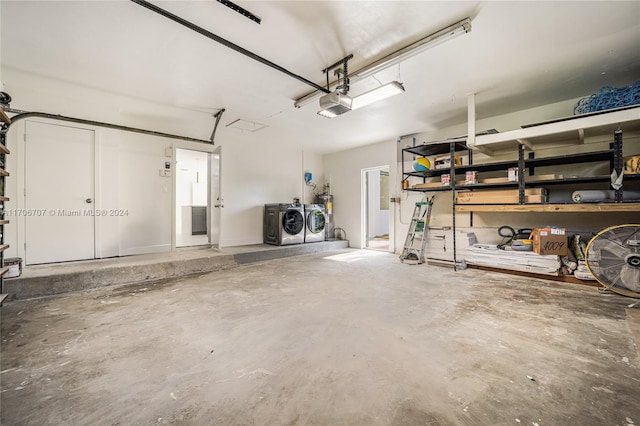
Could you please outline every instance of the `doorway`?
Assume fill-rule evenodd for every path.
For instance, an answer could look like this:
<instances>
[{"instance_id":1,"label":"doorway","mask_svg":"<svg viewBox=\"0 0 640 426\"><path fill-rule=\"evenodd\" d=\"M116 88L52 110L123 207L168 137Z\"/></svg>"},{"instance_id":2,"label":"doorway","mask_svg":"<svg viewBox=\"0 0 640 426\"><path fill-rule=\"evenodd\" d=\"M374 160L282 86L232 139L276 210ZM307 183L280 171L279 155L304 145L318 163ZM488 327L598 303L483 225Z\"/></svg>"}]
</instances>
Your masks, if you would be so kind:
<instances>
[{"instance_id":1,"label":"doorway","mask_svg":"<svg viewBox=\"0 0 640 426\"><path fill-rule=\"evenodd\" d=\"M214 205L209 210L208 224L210 222L209 237L210 243L213 248L221 248L220 244L221 238L222 209L224 208L224 201L222 197L222 191L221 182L222 176L221 172L222 160L221 146L217 146L213 152L209 154L210 182L210 188L209 193L210 195L209 206Z\"/></svg>"},{"instance_id":2,"label":"doorway","mask_svg":"<svg viewBox=\"0 0 640 426\"><path fill-rule=\"evenodd\" d=\"M95 135L93 130L45 123L29 120L25 124L25 182L24 197L25 215L25 264L29 265L47 263L82 260L95 258L95 206L94 202L95 184Z\"/></svg>"},{"instance_id":3,"label":"doorway","mask_svg":"<svg viewBox=\"0 0 640 426\"><path fill-rule=\"evenodd\" d=\"M177 148L175 157L176 163L176 201L175 205L176 247L190 247L210 244L209 235L210 226L208 222L210 201L209 190L210 153Z\"/></svg>"},{"instance_id":4,"label":"doorway","mask_svg":"<svg viewBox=\"0 0 640 426\"><path fill-rule=\"evenodd\" d=\"M392 219L391 215L389 193L389 165L362 170L362 189L363 211L364 215L363 220L363 238L362 247L369 249L384 251L393 251L394 248L392 243L393 239L390 233L391 226L390 225Z\"/></svg>"}]
</instances>

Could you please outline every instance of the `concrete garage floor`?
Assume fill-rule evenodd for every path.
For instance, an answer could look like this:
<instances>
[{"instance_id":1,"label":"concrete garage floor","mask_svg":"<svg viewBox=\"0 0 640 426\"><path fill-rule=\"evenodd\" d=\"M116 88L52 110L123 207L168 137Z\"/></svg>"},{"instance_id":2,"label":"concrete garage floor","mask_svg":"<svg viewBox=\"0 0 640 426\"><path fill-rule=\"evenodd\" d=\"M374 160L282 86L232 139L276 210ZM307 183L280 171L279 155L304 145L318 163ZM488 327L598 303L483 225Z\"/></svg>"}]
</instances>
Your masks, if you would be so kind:
<instances>
[{"instance_id":1,"label":"concrete garage floor","mask_svg":"<svg viewBox=\"0 0 640 426\"><path fill-rule=\"evenodd\" d=\"M46 298L14 301L2 307L1 420L3 425L598 425L640 425L640 360L633 338L640 339L640 318L635 300L612 294L601 295L593 288L468 269L456 272L447 267L402 265L394 254L349 249L267 261L187 278L94 290Z\"/></svg>"}]
</instances>

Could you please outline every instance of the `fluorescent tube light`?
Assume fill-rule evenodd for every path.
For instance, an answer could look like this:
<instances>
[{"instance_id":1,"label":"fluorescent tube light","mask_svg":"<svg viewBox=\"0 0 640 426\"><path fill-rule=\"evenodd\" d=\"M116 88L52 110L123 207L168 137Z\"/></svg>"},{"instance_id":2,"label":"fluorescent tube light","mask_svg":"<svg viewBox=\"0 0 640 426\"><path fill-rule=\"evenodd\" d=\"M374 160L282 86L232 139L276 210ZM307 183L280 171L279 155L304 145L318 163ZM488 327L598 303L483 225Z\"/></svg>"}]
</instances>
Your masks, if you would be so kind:
<instances>
[{"instance_id":1,"label":"fluorescent tube light","mask_svg":"<svg viewBox=\"0 0 640 426\"><path fill-rule=\"evenodd\" d=\"M375 74L385 69L397 64L430 48L436 46L460 35L467 33L471 31L471 20L466 18L434 33L400 49L375 62L360 69L350 74L351 84L355 82ZM310 93L298 99L294 102L294 106L297 108L307 105L324 93L318 90ZM334 82L333 85L339 84L339 82Z\"/></svg>"},{"instance_id":2,"label":"fluorescent tube light","mask_svg":"<svg viewBox=\"0 0 640 426\"><path fill-rule=\"evenodd\" d=\"M351 74L351 79L356 78L366 78L392 66L404 61L433 47L437 46L458 36L467 33L471 31L471 20L467 18L428 36L398 50L375 62Z\"/></svg>"},{"instance_id":3,"label":"fluorescent tube light","mask_svg":"<svg viewBox=\"0 0 640 426\"><path fill-rule=\"evenodd\" d=\"M393 81L378 87L352 98L338 93L326 95L322 97L320 102L321 110L318 111L317 114L327 118L333 118L351 110L362 108L371 104L405 92L404 86L399 82Z\"/></svg>"},{"instance_id":4,"label":"fluorescent tube light","mask_svg":"<svg viewBox=\"0 0 640 426\"><path fill-rule=\"evenodd\" d=\"M403 85L396 81L391 82L373 89L360 95L353 97L351 110L355 110L379 101L405 92Z\"/></svg>"}]
</instances>

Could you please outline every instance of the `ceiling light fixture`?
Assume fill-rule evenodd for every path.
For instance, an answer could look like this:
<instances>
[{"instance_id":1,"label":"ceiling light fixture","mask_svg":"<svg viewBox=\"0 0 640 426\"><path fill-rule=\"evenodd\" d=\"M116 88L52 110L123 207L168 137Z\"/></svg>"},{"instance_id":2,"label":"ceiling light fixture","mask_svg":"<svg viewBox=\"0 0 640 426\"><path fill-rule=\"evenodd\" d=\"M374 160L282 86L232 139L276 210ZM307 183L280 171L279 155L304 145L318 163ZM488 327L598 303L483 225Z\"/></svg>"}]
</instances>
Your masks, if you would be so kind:
<instances>
[{"instance_id":1,"label":"ceiling light fixture","mask_svg":"<svg viewBox=\"0 0 640 426\"><path fill-rule=\"evenodd\" d=\"M466 18L404 47L352 73L350 78L352 83L373 75L381 71L406 60L433 47L439 45L460 35L467 33L471 31L471 20ZM312 102L326 92L314 91L296 100L294 104L297 109ZM334 83L336 85L339 81Z\"/></svg>"},{"instance_id":2,"label":"ceiling light fixture","mask_svg":"<svg viewBox=\"0 0 640 426\"><path fill-rule=\"evenodd\" d=\"M356 110L362 108L371 104L405 92L404 86L399 81L393 81L354 97L344 95L337 91L330 94L325 95L320 98L320 104L321 110L316 113L327 118L333 118L346 112L352 110Z\"/></svg>"},{"instance_id":3,"label":"ceiling light fixture","mask_svg":"<svg viewBox=\"0 0 640 426\"><path fill-rule=\"evenodd\" d=\"M362 108L371 104L388 98L405 92L404 86L399 81L393 81L391 82L373 89L357 96L353 97L351 109L354 110Z\"/></svg>"}]
</instances>

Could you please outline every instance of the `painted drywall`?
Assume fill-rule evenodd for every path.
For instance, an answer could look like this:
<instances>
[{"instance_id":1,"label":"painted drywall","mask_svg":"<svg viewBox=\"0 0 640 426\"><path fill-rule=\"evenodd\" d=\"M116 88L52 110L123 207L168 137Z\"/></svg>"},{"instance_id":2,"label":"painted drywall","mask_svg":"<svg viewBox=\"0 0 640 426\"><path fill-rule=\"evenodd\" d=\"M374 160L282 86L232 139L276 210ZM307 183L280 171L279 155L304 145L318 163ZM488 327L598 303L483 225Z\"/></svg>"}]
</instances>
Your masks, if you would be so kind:
<instances>
[{"instance_id":1,"label":"painted drywall","mask_svg":"<svg viewBox=\"0 0 640 426\"><path fill-rule=\"evenodd\" d=\"M147 135L139 135L134 133L109 131L103 137L109 140L117 140L119 161L115 181L109 184L103 180L101 186L116 192L118 209L126 211L126 215L117 219L119 242L119 256L151 252L170 251L172 238L171 228L172 208L172 178L160 176L160 171L171 158L165 157L165 148L171 147L171 140ZM99 158L103 174L106 166ZM110 179L115 179L111 174Z\"/></svg>"},{"instance_id":2,"label":"painted drywall","mask_svg":"<svg viewBox=\"0 0 640 426\"><path fill-rule=\"evenodd\" d=\"M284 141L266 141L257 133L247 137L230 138L222 142L223 152L223 193L224 197L223 222L223 246L235 246L263 243L263 219L264 205L268 203L292 203L295 199L309 203L314 201L313 188L304 184L304 171L310 171L313 175L313 181L318 183L320 188L323 181L322 156L293 148Z\"/></svg>"},{"instance_id":3,"label":"painted drywall","mask_svg":"<svg viewBox=\"0 0 640 426\"><path fill-rule=\"evenodd\" d=\"M306 151L304 151L302 160L303 164L302 171L303 181L304 179L304 173L308 172L312 174L312 180L308 185L304 185L303 192L303 196L302 200L306 203L316 203L317 201L316 196L325 193L329 180L324 177L323 156Z\"/></svg>"},{"instance_id":4,"label":"painted drywall","mask_svg":"<svg viewBox=\"0 0 640 426\"><path fill-rule=\"evenodd\" d=\"M401 182L397 174L396 151L396 143L391 141L378 143L324 156L324 163L325 176L330 176L332 184L332 192L334 196L334 204L333 208L335 227L344 229L347 238L351 247L362 248L362 221L363 217L362 198L362 170L367 168L389 166L390 180L390 197L396 196L398 192L393 186L397 182Z\"/></svg>"},{"instance_id":5,"label":"painted drywall","mask_svg":"<svg viewBox=\"0 0 640 426\"><path fill-rule=\"evenodd\" d=\"M120 95L75 84L71 82L53 79L2 65L2 73L6 91L12 95L12 108L30 111L37 111L111 123L208 140L214 125L213 112L191 110Z\"/></svg>"}]
</instances>

